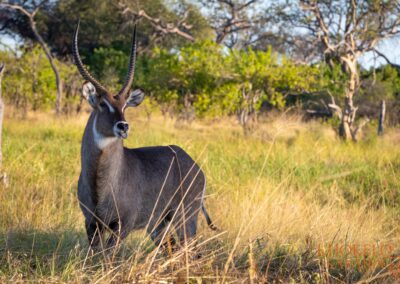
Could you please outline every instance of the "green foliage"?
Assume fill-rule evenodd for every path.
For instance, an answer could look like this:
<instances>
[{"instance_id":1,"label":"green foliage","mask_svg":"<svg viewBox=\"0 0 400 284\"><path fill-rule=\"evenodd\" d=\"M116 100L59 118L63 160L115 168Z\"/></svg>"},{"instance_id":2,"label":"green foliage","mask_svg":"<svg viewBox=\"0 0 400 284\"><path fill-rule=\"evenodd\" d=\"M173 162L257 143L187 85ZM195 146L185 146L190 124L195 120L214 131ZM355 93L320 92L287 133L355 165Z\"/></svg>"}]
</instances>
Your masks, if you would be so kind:
<instances>
[{"instance_id":1,"label":"green foliage","mask_svg":"<svg viewBox=\"0 0 400 284\"><path fill-rule=\"evenodd\" d=\"M56 94L56 86L54 73L45 55L39 45L25 52L17 51L22 54L18 56L5 52L0 52L0 61L6 63L6 73L3 82L3 95L7 100L12 102L17 106L21 107L26 111L30 106L33 110L44 109L51 109L54 105ZM62 81L68 86L73 84L72 80L76 79L76 67L71 64L62 63L56 60L55 62L60 72ZM75 95L75 100L77 99Z\"/></svg>"},{"instance_id":2,"label":"green foliage","mask_svg":"<svg viewBox=\"0 0 400 284\"><path fill-rule=\"evenodd\" d=\"M280 107L283 103L276 94L274 84L277 79L278 74L277 58L275 54L273 54L271 49L265 52L249 50L232 50L228 59L232 68L232 82L237 85L237 95L239 98L239 104L234 111L236 111L241 108L253 107L258 110L263 100L267 100L272 105ZM249 106L250 103L253 106Z\"/></svg>"},{"instance_id":3,"label":"green foliage","mask_svg":"<svg viewBox=\"0 0 400 284\"><path fill-rule=\"evenodd\" d=\"M347 78L338 64L331 69L325 64L305 65L297 64L285 57L274 52L270 48L265 51L258 51L250 49L240 50L229 50L211 41L206 40L188 44L179 49L154 48L149 54L138 56L134 88L139 87L143 88L150 99L147 109L150 114L158 107L164 114L191 111L198 117L216 117L241 113L256 114L264 104L279 109L285 109L287 102L287 96L295 97L299 94L306 94L307 100L315 100L313 93L327 90L335 97L343 95ZM4 78L4 97L16 105L25 109L49 109L53 107L56 93L54 74L42 50L38 47L18 51L18 56L6 51L0 52L0 60L7 64L7 72ZM366 71L362 72L360 92L365 103L369 102L370 109L377 109L377 103L382 99L394 102L398 99L400 91L400 78L397 70L389 66L384 66L374 73ZM120 49L99 47L89 59L91 70L111 91L117 91L125 77L129 53ZM62 63L56 60L64 85L64 103L71 111L78 100L82 80L72 63Z\"/></svg>"},{"instance_id":4,"label":"green foliage","mask_svg":"<svg viewBox=\"0 0 400 284\"><path fill-rule=\"evenodd\" d=\"M273 52L271 48L266 51L255 51L250 49L241 51L233 50L230 57L233 72L232 77L234 78L233 82L238 85L238 89L242 94L243 98L246 94L251 99L241 99L242 104L253 104L257 111L263 102L282 110L285 105L285 95L293 93L311 92L316 88L318 81L318 69L305 65L297 65L290 60Z\"/></svg>"},{"instance_id":5,"label":"green foliage","mask_svg":"<svg viewBox=\"0 0 400 284\"><path fill-rule=\"evenodd\" d=\"M386 65L374 71L367 71L362 73L363 82L364 88L361 89L361 93L362 93L366 100L376 100L378 101L382 99L390 100L394 100L399 98L400 92L400 77L398 72L399 71L389 65Z\"/></svg>"},{"instance_id":6,"label":"green foliage","mask_svg":"<svg viewBox=\"0 0 400 284\"><path fill-rule=\"evenodd\" d=\"M172 104L179 98L175 90L173 77L177 72L179 66L177 58L174 54L169 53L164 50L157 48L153 50L153 56L147 60L142 62L146 62L142 66L142 71L146 80L139 81L143 84L140 85L153 97L161 104Z\"/></svg>"},{"instance_id":7,"label":"green foliage","mask_svg":"<svg viewBox=\"0 0 400 284\"><path fill-rule=\"evenodd\" d=\"M91 70L96 76L102 80L102 83L109 87L110 91L118 89L120 83L125 79L127 67L127 62L129 62L129 54L122 51L111 48L105 48L101 47L96 49L90 57L89 64L91 66Z\"/></svg>"},{"instance_id":8,"label":"green foliage","mask_svg":"<svg viewBox=\"0 0 400 284\"><path fill-rule=\"evenodd\" d=\"M322 63L320 67L321 76L320 77L320 85L322 90L328 91L335 96L340 97L344 95L345 91L345 87L348 80L348 75L343 72L340 64L336 64L332 63L334 66L330 66L324 63Z\"/></svg>"},{"instance_id":9,"label":"green foliage","mask_svg":"<svg viewBox=\"0 0 400 284\"><path fill-rule=\"evenodd\" d=\"M161 103L173 103L180 109L184 109L188 101L194 108L197 116L214 116L234 114L243 109L256 112L264 102L281 109L285 106L285 95L292 92L301 92L314 90L318 84L318 68L304 65L297 65L285 58L279 56L270 49L266 51L255 51L251 49L243 50L226 50L222 46L210 41L201 41L184 47L179 50L169 50L157 48L153 50L151 57L146 60L146 68L142 69L144 79L142 86Z\"/></svg>"},{"instance_id":10,"label":"green foliage","mask_svg":"<svg viewBox=\"0 0 400 284\"><path fill-rule=\"evenodd\" d=\"M176 105L180 109L184 108L185 103L185 99L190 101L190 104L196 104L200 112L208 107L204 103L204 99L208 100L206 95L210 94L216 85L219 74L222 68L222 50L220 46L210 41L204 41L188 45L179 50L175 50L171 51L164 49L157 48L153 50L152 55L144 62L143 74L139 84L155 98L159 103Z\"/></svg>"}]
</instances>

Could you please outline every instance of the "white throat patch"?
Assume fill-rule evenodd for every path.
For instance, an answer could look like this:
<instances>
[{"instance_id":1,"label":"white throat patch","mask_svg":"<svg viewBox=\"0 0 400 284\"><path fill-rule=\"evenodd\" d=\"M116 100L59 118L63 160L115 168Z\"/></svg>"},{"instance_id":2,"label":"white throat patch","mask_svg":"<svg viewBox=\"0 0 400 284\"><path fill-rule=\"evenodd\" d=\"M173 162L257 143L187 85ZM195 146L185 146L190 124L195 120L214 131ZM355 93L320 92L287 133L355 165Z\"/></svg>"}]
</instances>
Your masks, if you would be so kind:
<instances>
[{"instance_id":1,"label":"white throat patch","mask_svg":"<svg viewBox=\"0 0 400 284\"><path fill-rule=\"evenodd\" d=\"M118 138L116 137L105 137L98 132L96 127L97 121L97 115L96 113L93 123L92 131L93 129L93 135L94 141L97 147L101 150L102 150L108 146L112 143L118 140Z\"/></svg>"}]
</instances>

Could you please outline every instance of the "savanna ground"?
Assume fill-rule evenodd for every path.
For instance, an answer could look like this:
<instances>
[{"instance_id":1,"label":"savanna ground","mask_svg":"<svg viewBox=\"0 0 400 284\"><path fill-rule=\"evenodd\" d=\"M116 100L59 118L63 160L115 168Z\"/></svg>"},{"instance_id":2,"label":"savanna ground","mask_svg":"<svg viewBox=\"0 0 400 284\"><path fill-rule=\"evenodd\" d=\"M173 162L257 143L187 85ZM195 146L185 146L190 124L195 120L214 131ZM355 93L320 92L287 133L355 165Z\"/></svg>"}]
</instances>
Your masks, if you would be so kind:
<instances>
[{"instance_id":1,"label":"savanna ground","mask_svg":"<svg viewBox=\"0 0 400 284\"><path fill-rule=\"evenodd\" d=\"M174 122L156 116L149 122L134 110L127 116L133 130L125 144L130 147L176 144L181 146L200 163L208 179L206 205L211 216L220 230L215 232L208 229L201 214L196 250L203 256L198 259L190 256L193 247L179 250L172 255L159 252L141 231L131 234L117 255L89 255L82 216L76 197L77 183L80 166L80 141L87 115L69 118L56 118L49 114L30 114L26 120L12 118L10 110L5 121L3 148L4 159L3 170L8 174L8 183L0 185L0 282L36 281L43 282L164 282L218 283L245 282L317 282L395 282L400 279L400 267L397 261L400 250L399 212L400 208L400 131L392 129L379 139L372 133L359 143L344 143L337 139L331 126L318 123L303 123L298 117L278 116L268 119L251 135L244 137L239 126L228 120L216 122L196 122L189 126L176 127Z\"/></svg>"}]
</instances>

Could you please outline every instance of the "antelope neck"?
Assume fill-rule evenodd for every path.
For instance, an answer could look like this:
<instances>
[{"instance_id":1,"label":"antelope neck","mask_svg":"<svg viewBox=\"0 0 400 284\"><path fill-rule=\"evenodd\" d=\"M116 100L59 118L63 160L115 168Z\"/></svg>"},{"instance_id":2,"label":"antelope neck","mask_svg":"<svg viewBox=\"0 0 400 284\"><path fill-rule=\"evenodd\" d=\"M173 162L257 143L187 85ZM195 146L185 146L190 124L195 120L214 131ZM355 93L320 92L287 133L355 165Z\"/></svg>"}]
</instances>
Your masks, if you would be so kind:
<instances>
[{"instance_id":1,"label":"antelope neck","mask_svg":"<svg viewBox=\"0 0 400 284\"><path fill-rule=\"evenodd\" d=\"M94 116L93 124L92 125L93 137L94 143L98 148L99 150L103 150L110 145L118 140L118 138L116 137L105 137L100 133L97 130L97 113L95 113Z\"/></svg>"},{"instance_id":2,"label":"antelope neck","mask_svg":"<svg viewBox=\"0 0 400 284\"><path fill-rule=\"evenodd\" d=\"M122 140L115 137L105 137L98 132L96 126L97 119L97 115L94 111L90 116L86 127L84 132L81 151L82 159L82 168L88 167L89 171L96 171L98 164L102 158L108 158L112 160L119 160L123 154L124 149Z\"/></svg>"}]
</instances>

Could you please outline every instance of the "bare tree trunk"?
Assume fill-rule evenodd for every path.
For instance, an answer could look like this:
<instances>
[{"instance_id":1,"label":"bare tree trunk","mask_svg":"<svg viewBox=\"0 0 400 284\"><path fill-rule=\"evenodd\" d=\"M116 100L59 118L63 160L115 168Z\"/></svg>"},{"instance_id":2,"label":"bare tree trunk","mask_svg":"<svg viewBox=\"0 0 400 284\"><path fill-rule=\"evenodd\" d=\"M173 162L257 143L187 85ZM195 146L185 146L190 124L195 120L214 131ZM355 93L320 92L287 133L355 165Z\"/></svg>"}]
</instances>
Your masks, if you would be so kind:
<instances>
[{"instance_id":1,"label":"bare tree trunk","mask_svg":"<svg viewBox=\"0 0 400 284\"><path fill-rule=\"evenodd\" d=\"M384 124L386 108L385 100L382 100L381 104L381 108L379 117L378 130L378 135L381 136L384 134Z\"/></svg>"},{"instance_id":2,"label":"bare tree trunk","mask_svg":"<svg viewBox=\"0 0 400 284\"><path fill-rule=\"evenodd\" d=\"M353 98L356 91L358 87L359 80L357 66L357 62L356 57L352 56L341 57L343 69L349 74L349 77L345 96L344 105L344 110L341 119L341 123L339 127L339 136L345 140L351 139L355 142L354 123L355 119L357 110L353 103Z\"/></svg>"},{"instance_id":3,"label":"bare tree trunk","mask_svg":"<svg viewBox=\"0 0 400 284\"><path fill-rule=\"evenodd\" d=\"M353 95L351 94L346 94L344 106L344 110L339 128L339 136L345 140L348 140L353 138L352 130L352 126L355 118L356 109L353 104Z\"/></svg>"},{"instance_id":4,"label":"bare tree trunk","mask_svg":"<svg viewBox=\"0 0 400 284\"><path fill-rule=\"evenodd\" d=\"M340 119L341 121L339 128L339 135L342 139L346 141L351 139L352 141L357 142L360 137L362 132L362 128L369 122L369 118L365 118L357 125L355 125L355 121L356 113L358 108L354 106L353 98L358 88L359 84L359 77L357 67L357 57L351 55L347 55L340 58L342 66L343 71L349 75L343 108L339 107L335 102L334 98L331 95L332 101L328 106Z\"/></svg>"},{"instance_id":5,"label":"bare tree trunk","mask_svg":"<svg viewBox=\"0 0 400 284\"><path fill-rule=\"evenodd\" d=\"M30 23L35 37L44 51L54 73L56 81L57 91L56 101L55 108L57 114L61 114L61 105L62 99L63 87L60 75L52 55L45 42L39 33L36 27L36 23L34 21L32 17L30 19Z\"/></svg>"}]
</instances>

